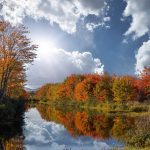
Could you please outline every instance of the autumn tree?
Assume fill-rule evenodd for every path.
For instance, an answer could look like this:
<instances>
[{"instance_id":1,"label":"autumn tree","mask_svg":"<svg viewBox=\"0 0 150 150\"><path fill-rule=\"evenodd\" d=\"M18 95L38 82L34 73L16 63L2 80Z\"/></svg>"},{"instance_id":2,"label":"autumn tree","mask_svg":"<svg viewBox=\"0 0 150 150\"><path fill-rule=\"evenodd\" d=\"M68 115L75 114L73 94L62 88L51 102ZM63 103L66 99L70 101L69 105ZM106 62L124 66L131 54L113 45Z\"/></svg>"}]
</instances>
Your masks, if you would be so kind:
<instances>
[{"instance_id":1,"label":"autumn tree","mask_svg":"<svg viewBox=\"0 0 150 150\"><path fill-rule=\"evenodd\" d=\"M43 86L36 91L35 96L36 99L45 101L49 100L47 101L53 101L58 99L58 90L60 86L60 84L47 84Z\"/></svg>"},{"instance_id":2,"label":"autumn tree","mask_svg":"<svg viewBox=\"0 0 150 150\"><path fill-rule=\"evenodd\" d=\"M77 85L75 89L75 98L80 101L84 101L95 98L94 91L95 88L97 83L100 81L100 75L96 74L91 74L84 76L86 77L83 81L78 84Z\"/></svg>"},{"instance_id":3,"label":"autumn tree","mask_svg":"<svg viewBox=\"0 0 150 150\"><path fill-rule=\"evenodd\" d=\"M150 67L145 67L144 69L139 76L139 78L137 82L138 89L139 95L139 101L150 100Z\"/></svg>"},{"instance_id":4,"label":"autumn tree","mask_svg":"<svg viewBox=\"0 0 150 150\"><path fill-rule=\"evenodd\" d=\"M74 74L66 78L62 84L60 86L58 90L58 95L59 99L74 99L74 94L75 88L77 84L82 82L85 78L85 76L83 75L74 75Z\"/></svg>"},{"instance_id":5,"label":"autumn tree","mask_svg":"<svg viewBox=\"0 0 150 150\"><path fill-rule=\"evenodd\" d=\"M114 100L118 102L129 101L133 100L136 98L134 97L136 94L136 90L134 90L134 78L129 76L123 76L121 77L115 77L113 84L113 88L112 88L114 96Z\"/></svg>"},{"instance_id":6,"label":"autumn tree","mask_svg":"<svg viewBox=\"0 0 150 150\"><path fill-rule=\"evenodd\" d=\"M23 75L25 70L25 65L32 62L33 60L36 56L35 51L37 47L36 45L32 45L30 39L27 38L26 35L28 32L24 26L22 25L16 26L12 26L10 23L2 21L0 23L0 99L1 99L7 94L8 86L10 87L11 86L18 83L18 78L16 81L16 77L20 76L23 84L25 80L24 79L25 76ZM11 85L12 82L13 85Z\"/></svg>"},{"instance_id":7,"label":"autumn tree","mask_svg":"<svg viewBox=\"0 0 150 150\"><path fill-rule=\"evenodd\" d=\"M101 101L109 100L107 101L113 100L112 85L112 79L110 75L106 73L105 74L101 76L100 80L96 85L96 87L94 91L96 98L97 99Z\"/></svg>"},{"instance_id":8,"label":"autumn tree","mask_svg":"<svg viewBox=\"0 0 150 150\"><path fill-rule=\"evenodd\" d=\"M60 85L58 84L49 84L48 89L46 92L47 92L47 99L53 101L58 99L58 90Z\"/></svg>"},{"instance_id":9,"label":"autumn tree","mask_svg":"<svg viewBox=\"0 0 150 150\"><path fill-rule=\"evenodd\" d=\"M47 96L49 88L49 84L47 84L43 86L39 89L37 91L35 95L35 98L41 100L47 100L48 99Z\"/></svg>"},{"instance_id":10,"label":"autumn tree","mask_svg":"<svg viewBox=\"0 0 150 150\"><path fill-rule=\"evenodd\" d=\"M13 70L11 74L10 78L8 82L7 92L7 96L11 98L16 98L16 99L20 97L21 97L24 92L24 89L23 89L25 81L26 81L25 69L18 63L17 65L16 63L16 69Z\"/></svg>"}]
</instances>

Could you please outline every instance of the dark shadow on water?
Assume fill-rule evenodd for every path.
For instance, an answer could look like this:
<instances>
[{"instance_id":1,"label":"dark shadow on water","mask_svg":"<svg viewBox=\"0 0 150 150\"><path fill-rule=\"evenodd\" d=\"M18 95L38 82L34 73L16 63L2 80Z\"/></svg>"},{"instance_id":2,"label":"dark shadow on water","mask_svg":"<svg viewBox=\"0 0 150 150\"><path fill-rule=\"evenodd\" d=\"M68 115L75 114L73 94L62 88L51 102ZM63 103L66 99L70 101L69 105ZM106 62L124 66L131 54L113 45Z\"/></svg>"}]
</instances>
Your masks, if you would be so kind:
<instances>
[{"instance_id":1,"label":"dark shadow on water","mask_svg":"<svg viewBox=\"0 0 150 150\"><path fill-rule=\"evenodd\" d=\"M15 149L23 150L23 134L24 116L25 108L24 101L7 101L0 105L5 107L1 107L0 112L1 113L0 116L0 150L6 150L4 149L11 150L17 150Z\"/></svg>"}]
</instances>

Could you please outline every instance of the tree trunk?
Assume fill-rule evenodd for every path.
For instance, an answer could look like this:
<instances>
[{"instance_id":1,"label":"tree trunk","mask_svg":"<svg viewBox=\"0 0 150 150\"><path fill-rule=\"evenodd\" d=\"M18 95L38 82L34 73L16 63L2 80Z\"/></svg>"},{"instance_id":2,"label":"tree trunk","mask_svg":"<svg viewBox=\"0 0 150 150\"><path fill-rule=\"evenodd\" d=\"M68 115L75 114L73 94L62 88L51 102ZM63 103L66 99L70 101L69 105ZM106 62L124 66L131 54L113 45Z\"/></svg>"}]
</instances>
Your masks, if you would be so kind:
<instances>
[{"instance_id":1,"label":"tree trunk","mask_svg":"<svg viewBox=\"0 0 150 150\"><path fill-rule=\"evenodd\" d=\"M9 69L8 67L3 75L3 78L1 82L0 93L0 101L2 101L7 91L8 82L10 75L11 71L10 67Z\"/></svg>"}]
</instances>

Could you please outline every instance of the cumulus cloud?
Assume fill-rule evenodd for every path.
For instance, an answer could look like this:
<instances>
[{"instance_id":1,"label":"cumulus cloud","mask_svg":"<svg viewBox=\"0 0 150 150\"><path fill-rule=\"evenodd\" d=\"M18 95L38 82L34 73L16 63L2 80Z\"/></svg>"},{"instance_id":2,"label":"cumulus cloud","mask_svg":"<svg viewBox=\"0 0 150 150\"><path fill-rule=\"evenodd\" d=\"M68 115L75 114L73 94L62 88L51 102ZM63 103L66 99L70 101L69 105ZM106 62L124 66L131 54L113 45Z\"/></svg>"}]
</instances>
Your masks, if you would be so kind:
<instances>
[{"instance_id":1,"label":"cumulus cloud","mask_svg":"<svg viewBox=\"0 0 150 150\"><path fill-rule=\"evenodd\" d=\"M42 49L42 46L37 52L37 57L34 62L32 66L30 66L28 71L27 72L28 80L27 84L29 87L36 88L42 85L43 84L50 82L61 82L65 78L71 74L75 74L92 73L96 73L100 74L103 73L103 67L104 67L101 63L100 59L96 58L94 58L90 52L86 52L72 51L73 52L66 51L62 49L59 49L51 47L52 48L46 49L47 48Z\"/></svg>"},{"instance_id":2,"label":"cumulus cloud","mask_svg":"<svg viewBox=\"0 0 150 150\"><path fill-rule=\"evenodd\" d=\"M125 18L126 17L131 16L132 18L132 20L130 26L126 32L125 31L125 36L131 35L133 39L136 39L149 33L150 29L150 1L148 0L125 0L127 4L127 5L125 9L123 14ZM150 66L150 40L148 41L143 43L143 45L139 48L135 57L136 57L136 62L135 66L136 74L137 74L141 73L144 67L149 66ZM124 39L123 43L127 43L127 39Z\"/></svg>"},{"instance_id":3,"label":"cumulus cloud","mask_svg":"<svg viewBox=\"0 0 150 150\"><path fill-rule=\"evenodd\" d=\"M144 67L150 67L150 40L148 40L148 41L143 43L143 44L139 49L136 55L136 69L135 67L136 71L136 75L137 74L141 73Z\"/></svg>"},{"instance_id":4,"label":"cumulus cloud","mask_svg":"<svg viewBox=\"0 0 150 150\"><path fill-rule=\"evenodd\" d=\"M150 0L125 0L127 3L127 5L124 11L123 15L126 17L130 16L132 17L132 21L128 30L127 30L125 34L126 36L128 35L132 35L133 39L139 38L140 37L144 35L149 32L150 26Z\"/></svg>"},{"instance_id":5,"label":"cumulus cloud","mask_svg":"<svg viewBox=\"0 0 150 150\"><path fill-rule=\"evenodd\" d=\"M103 0L52 0L5 0L1 0L0 2L2 5L0 12L1 16L6 20L14 24L21 23L26 16L36 19L43 19L48 20L51 24L56 23L58 24L61 29L68 32L68 33L72 33L76 32L78 20L84 20L88 15L101 16L101 15L107 6L107 3Z\"/></svg>"}]
</instances>

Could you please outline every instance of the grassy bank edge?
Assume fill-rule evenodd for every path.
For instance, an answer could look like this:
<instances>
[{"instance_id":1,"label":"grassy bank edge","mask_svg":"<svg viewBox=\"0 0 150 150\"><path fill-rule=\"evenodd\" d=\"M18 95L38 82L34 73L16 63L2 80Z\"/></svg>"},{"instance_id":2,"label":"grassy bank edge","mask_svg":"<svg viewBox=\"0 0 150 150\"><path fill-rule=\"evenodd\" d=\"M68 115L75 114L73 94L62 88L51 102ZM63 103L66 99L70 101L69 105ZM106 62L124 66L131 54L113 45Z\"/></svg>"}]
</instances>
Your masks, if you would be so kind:
<instances>
[{"instance_id":1,"label":"grassy bank edge","mask_svg":"<svg viewBox=\"0 0 150 150\"><path fill-rule=\"evenodd\" d=\"M63 108L65 107L67 110L67 108L78 109L89 110L96 111L101 113L122 114L122 113L136 115L150 115L150 102L145 102L141 103L137 102L121 103L103 102L95 102L91 101L81 102L77 102L73 100L60 100L56 101L40 101L37 103L47 105L51 105L52 107Z\"/></svg>"}]
</instances>

